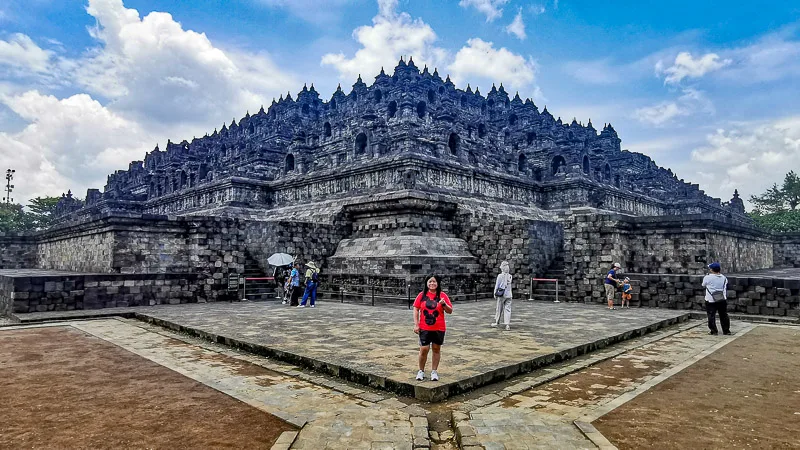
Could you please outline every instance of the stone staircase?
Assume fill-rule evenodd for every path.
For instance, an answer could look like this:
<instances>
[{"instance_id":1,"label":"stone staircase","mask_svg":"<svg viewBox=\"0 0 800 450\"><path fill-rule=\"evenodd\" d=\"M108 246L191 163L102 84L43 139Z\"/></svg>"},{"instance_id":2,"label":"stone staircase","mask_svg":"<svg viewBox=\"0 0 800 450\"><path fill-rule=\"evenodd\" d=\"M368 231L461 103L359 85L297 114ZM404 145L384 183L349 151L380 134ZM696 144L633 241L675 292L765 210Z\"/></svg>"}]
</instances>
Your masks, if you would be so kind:
<instances>
[{"instance_id":1,"label":"stone staircase","mask_svg":"<svg viewBox=\"0 0 800 450\"><path fill-rule=\"evenodd\" d=\"M278 291L274 280L245 280L244 296L243 300L257 301L262 300L280 300L278 296L282 291ZM248 251L244 251L245 256L244 271L243 278L259 278L272 277L272 272L265 273L255 258L248 252Z\"/></svg>"},{"instance_id":2,"label":"stone staircase","mask_svg":"<svg viewBox=\"0 0 800 450\"><path fill-rule=\"evenodd\" d=\"M556 300L565 301L564 292L565 294L565 265L563 252L559 252L547 270L542 276L536 278L553 279L558 279L558 296L556 296L556 284L552 282L533 281L532 292L529 293L529 299L534 300L548 301L552 302Z\"/></svg>"}]
</instances>

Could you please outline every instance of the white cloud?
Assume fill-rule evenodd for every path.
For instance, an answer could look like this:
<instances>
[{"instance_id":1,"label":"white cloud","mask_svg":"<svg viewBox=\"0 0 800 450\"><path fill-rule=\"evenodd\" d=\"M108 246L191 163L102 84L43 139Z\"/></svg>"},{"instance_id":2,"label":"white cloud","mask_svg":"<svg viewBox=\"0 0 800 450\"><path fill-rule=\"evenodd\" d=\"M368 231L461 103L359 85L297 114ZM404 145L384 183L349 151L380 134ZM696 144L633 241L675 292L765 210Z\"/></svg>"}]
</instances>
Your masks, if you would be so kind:
<instances>
[{"instance_id":1,"label":"white cloud","mask_svg":"<svg viewBox=\"0 0 800 450\"><path fill-rule=\"evenodd\" d=\"M487 42L477 38L467 40L467 45L458 51L454 61L450 66L454 79L462 83L475 81L474 77L490 81L501 81L513 88L523 88L532 86L535 81L536 71L535 61L514 53L503 47L495 49L492 42Z\"/></svg>"},{"instance_id":2,"label":"white cloud","mask_svg":"<svg viewBox=\"0 0 800 450\"><path fill-rule=\"evenodd\" d=\"M721 73L721 77L735 82L739 84L749 84L774 81L782 79L800 76L800 40L794 39L794 30L790 28L765 36L753 44L728 51L722 54L735 62L727 69Z\"/></svg>"},{"instance_id":3,"label":"white cloud","mask_svg":"<svg viewBox=\"0 0 800 450\"><path fill-rule=\"evenodd\" d=\"M528 7L529 11L535 15L540 15L545 13L546 9L544 5L538 4L533 4ZM557 3L556 1L555 8L556 10L557 8Z\"/></svg>"},{"instance_id":4,"label":"white cloud","mask_svg":"<svg viewBox=\"0 0 800 450\"><path fill-rule=\"evenodd\" d=\"M40 48L29 36L22 34L13 34L8 41L0 40L0 66L7 65L19 69L35 72L44 72L48 70L50 60L53 55L52 52Z\"/></svg>"},{"instance_id":5,"label":"white cloud","mask_svg":"<svg viewBox=\"0 0 800 450\"><path fill-rule=\"evenodd\" d=\"M583 83L587 84L606 85L613 84L623 81L622 73L624 70L622 66L614 63L606 58L601 60L581 61L569 61L564 64L563 70L574 78Z\"/></svg>"},{"instance_id":6,"label":"white cloud","mask_svg":"<svg viewBox=\"0 0 800 450\"><path fill-rule=\"evenodd\" d=\"M508 25L505 29L507 33L515 35L518 39L522 40L526 39L525 25L522 16L522 10L521 7L511 24Z\"/></svg>"},{"instance_id":7,"label":"white cloud","mask_svg":"<svg viewBox=\"0 0 800 450\"><path fill-rule=\"evenodd\" d=\"M224 50L213 45L205 34L183 29L168 13L152 12L141 19L137 10L125 8L121 0L90 0L86 11L97 20L97 26L89 31L101 44L78 63L73 77L77 83L91 92L112 100L113 108L141 121L165 125L195 124L197 132L201 133L211 126L234 116L240 117L247 108L253 109L290 88L296 87L292 77L279 69L266 54L242 53Z\"/></svg>"},{"instance_id":8,"label":"white cloud","mask_svg":"<svg viewBox=\"0 0 800 450\"><path fill-rule=\"evenodd\" d=\"M676 57L672 65L665 68L664 62L660 61L656 64L656 72L661 75L665 75L664 84L677 84L686 78L699 78L708 73L719 70L731 64L732 60L728 59L721 59L719 55L714 53L708 53L696 59L688 52L680 52Z\"/></svg>"},{"instance_id":9,"label":"white cloud","mask_svg":"<svg viewBox=\"0 0 800 450\"><path fill-rule=\"evenodd\" d=\"M666 101L647 107L639 108L634 111L633 117L637 120L643 123L656 126L661 126L670 122L679 117L691 116L698 113L704 113L712 116L715 112L714 104L705 96L703 92L692 88L683 89L683 94L674 101Z\"/></svg>"},{"instance_id":10,"label":"white cloud","mask_svg":"<svg viewBox=\"0 0 800 450\"><path fill-rule=\"evenodd\" d=\"M734 189L739 189L741 195L745 199L762 193L774 183L781 184L784 174L791 170L800 168L800 116L783 118L769 123L743 123L730 125L727 129L723 128L708 136L706 144L692 151L691 159L698 173L702 172L709 180L707 184L709 192L724 199L729 198Z\"/></svg>"},{"instance_id":11,"label":"white cloud","mask_svg":"<svg viewBox=\"0 0 800 450\"><path fill-rule=\"evenodd\" d=\"M498 18L502 17L503 9L502 11L502 6L508 2L508 0L460 0L459 6L465 8L473 7L474 8L486 16L486 21L491 22Z\"/></svg>"},{"instance_id":12,"label":"white cloud","mask_svg":"<svg viewBox=\"0 0 800 450\"><path fill-rule=\"evenodd\" d=\"M420 19L412 19L410 15L404 12L396 12L397 0L379 0L379 13L374 17L372 26L362 26L355 29L352 36L363 46L349 59L342 53L328 53L322 57L321 64L334 67L339 73L341 79L354 80L360 74L377 74L382 66L389 71L395 66L400 56L413 56L416 64L420 67L424 64L433 67L444 64L447 59L447 52L443 49L434 46L437 36L431 27Z\"/></svg>"},{"instance_id":13,"label":"white cloud","mask_svg":"<svg viewBox=\"0 0 800 450\"><path fill-rule=\"evenodd\" d=\"M11 162L17 173L15 198L19 203L38 196L54 195L72 189L75 194L82 197L87 187L102 187L108 174L117 169L126 168L130 161L143 158L145 151L151 149L156 141L154 137L143 130L140 125L113 112L86 94L79 94L63 99L33 91L13 97L3 96L0 101L29 124L18 133L0 133L0 154L4 160Z\"/></svg>"}]
</instances>

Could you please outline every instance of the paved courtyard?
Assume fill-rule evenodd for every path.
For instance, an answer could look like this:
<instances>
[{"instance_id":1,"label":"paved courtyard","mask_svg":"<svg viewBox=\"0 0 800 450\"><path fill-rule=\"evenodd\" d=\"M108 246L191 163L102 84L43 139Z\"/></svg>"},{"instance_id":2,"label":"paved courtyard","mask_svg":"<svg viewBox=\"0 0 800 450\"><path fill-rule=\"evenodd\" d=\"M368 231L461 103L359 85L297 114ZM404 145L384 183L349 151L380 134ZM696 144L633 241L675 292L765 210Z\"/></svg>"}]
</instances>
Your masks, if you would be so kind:
<instances>
[{"instance_id":1,"label":"paved courtyard","mask_svg":"<svg viewBox=\"0 0 800 450\"><path fill-rule=\"evenodd\" d=\"M407 309L321 302L316 308L293 308L274 302L239 303L220 303L137 309L138 317L228 343L354 381L422 400L435 401L539 367L575 356L688 318L688 312L656 309L623 309L610 311L601 306L578 304L517 301L514 306L510 331L490 327L494 312L494 302L457 303L454 314L447 317L448 329L439 372L442 378L440 382L415 382L418 342L413 330L412 312Z\"/></svg>"}]
</instances>

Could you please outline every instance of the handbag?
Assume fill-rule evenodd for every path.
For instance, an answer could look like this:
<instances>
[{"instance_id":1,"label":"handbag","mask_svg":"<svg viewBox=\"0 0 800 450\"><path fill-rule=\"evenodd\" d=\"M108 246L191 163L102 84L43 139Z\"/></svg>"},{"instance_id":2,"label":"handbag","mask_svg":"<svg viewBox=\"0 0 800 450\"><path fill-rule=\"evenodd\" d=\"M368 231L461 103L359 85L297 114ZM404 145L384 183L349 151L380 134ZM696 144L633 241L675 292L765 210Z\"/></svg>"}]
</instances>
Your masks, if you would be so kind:
<instances>
[{"instance_id":1,"label":"handbag","mask_svg":"<svg viewBox=\"0 0 800 450\"><path fill-rule=\"evenodd\" d=\"M504 297L505 292L506 290L506 286L508 282L508 278L506 276L506 281L502 287L498 287L495 292L495 296L498 297Z\"/></svg>"},{"instance_id":2,"label":"handbag","mask_svg":"<svg viewBox=\"0 0 800 450\"><path fill-rule=\"evenodd\" d=\"M712 298L715 302L720 301L726 300L725 296L723 291L718 291L711 293L711 292L707 287L707 291L712 297Z\"/></svg>"}]
</instances>

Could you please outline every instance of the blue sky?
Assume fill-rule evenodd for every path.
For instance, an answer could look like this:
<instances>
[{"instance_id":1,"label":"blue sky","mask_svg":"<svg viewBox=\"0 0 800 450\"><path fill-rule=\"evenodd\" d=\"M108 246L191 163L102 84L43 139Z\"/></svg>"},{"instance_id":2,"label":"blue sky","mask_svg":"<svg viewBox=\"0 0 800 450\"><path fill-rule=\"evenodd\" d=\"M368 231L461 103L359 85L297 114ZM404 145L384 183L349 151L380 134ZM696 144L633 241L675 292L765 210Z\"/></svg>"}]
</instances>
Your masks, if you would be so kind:
<instances>
[{"instance_id":1,"label":"blue sky","mask_svg":"<svg viewBox=\"0 0 800 450\"><path fill-rule=\"evenodd\" d=\"M7 0L0 4L0 162L17 170L17 200L71 190L83 197L86 187L103 187L107 174L122 168L158 144L200 136L290 90L294 94L310 82L328 99L340 81L347 92L360 72L369 84L381 66L391 71L400 55L412 55L417 63L436 67L463 88L468 83L486 93L495 81L566 120L592 121L597 128L610 121L621 135L623 148L646 153L687 180L726 201L737 187L744 197L761 192L791 169L800 171L800 2L720 2L700 1L636 2L477 0L427 1L405 0L195 0L173 1L125 0Z\"/></svg>"}]
</instances>

